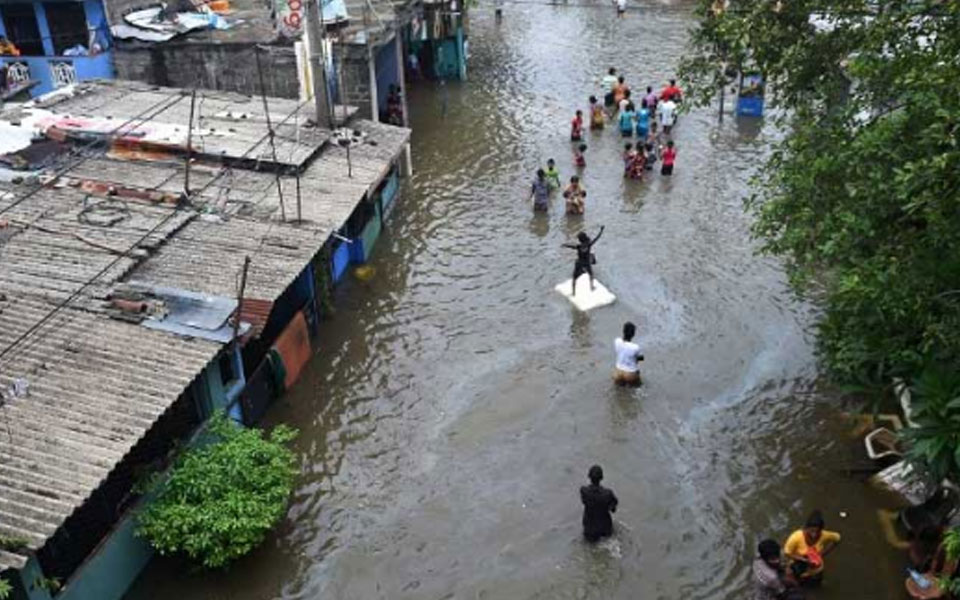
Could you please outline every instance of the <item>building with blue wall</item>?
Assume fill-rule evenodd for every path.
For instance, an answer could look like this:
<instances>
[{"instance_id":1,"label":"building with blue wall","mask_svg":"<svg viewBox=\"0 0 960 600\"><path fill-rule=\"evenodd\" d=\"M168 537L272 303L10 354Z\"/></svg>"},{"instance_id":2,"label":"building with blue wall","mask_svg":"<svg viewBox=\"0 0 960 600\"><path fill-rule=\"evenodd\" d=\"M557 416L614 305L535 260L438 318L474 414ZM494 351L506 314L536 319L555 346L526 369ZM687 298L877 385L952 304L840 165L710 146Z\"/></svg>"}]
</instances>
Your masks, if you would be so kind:
<instances>
[{"instance_id":1,"label":"building with blue wall","mask_svg":"<svg viewBox=\"0 0 960 600\"><path fill-rule=\"evenodd\" d=\"M28 90L32 97L81 81L100 78L111 79L113 74L110 36L102 0L86 0L47 2L15 2L0 0L0 33L18 49L19 56L0 56L0 64L7 66L7 90L14 91L20 89Z\"/></svg>"}]
</instances>

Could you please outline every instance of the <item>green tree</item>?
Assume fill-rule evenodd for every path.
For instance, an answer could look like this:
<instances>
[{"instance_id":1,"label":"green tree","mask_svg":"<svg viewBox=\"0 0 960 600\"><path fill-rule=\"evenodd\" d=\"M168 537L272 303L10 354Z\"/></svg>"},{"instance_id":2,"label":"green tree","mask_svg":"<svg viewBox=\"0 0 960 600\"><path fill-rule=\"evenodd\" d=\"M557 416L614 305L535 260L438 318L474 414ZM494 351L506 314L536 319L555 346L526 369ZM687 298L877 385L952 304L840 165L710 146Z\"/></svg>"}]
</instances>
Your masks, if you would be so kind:
<instances>
[{"instance_id":1,"label":"green tree","mask_svg":"<svg viewBox=\"0 0 960 600\"><path fill-rule=\"evenodd\" d=\"M960 479L960 200L960 2L924 0L906 2L781 0L748 0L719 3L703 0L699 6L701 21L682 69L695 104L709 104L722 81L724 68L757 69L765 75L777 123L784 135L758 174L746 207L756 216L753 229L765 252L784 258L792 285L817 298L824 310L818 329L818 348L829 373L842 382L885 384L897 374L912 382L916 427L906 432L910 458L934 479ZM960 531L947 536L947 552L960 557ZM943 583L960 593L960 579Z\"/></svg>"},{"instance_id":2,"label":"green tree","mask_svg":"<svg viewBox=\"0 0 960 600\"><path fill-rule=\"evenodd\" d=\"M753 232L763 241L763 250L785 258L793 285L818 296L825 310L819 329L819 348L828 369L841 380L886 382L892 374L914 378L928 360L956 369L960 364L960 59L960 2L905 2L840 1L835 2L747 0L723 6L704 0L700 5L701 22L682 70L696 103L706 103L716 94L720 70L729 65L760 70L767 78L770 99L785 135L761 170L747 206L756 216Z\"/></svg>"},{"instance_id":3,"label":"green tree","mask_svg":"<svg viewBox=\"0 0 960 600\"><path fill-rule=\"evenodd\" d=\"M0 577L0 600L6 600L11 597L12 593L12 587L8 580L4 578Z\"/></svg>"},{"instance_id":4,"label":"green tree","mask_svg":"<svg viewBox=\"0 0 960 600\"><path fill-rule=\"evenodd\" d=\"M212 420L208 431L215 439L209 444L187 450L176 462L168 479L162 483L158 494L139 517L138 534L147 538L161 554L183 553L207 568L222 567L247 553L261 543L268 532L284 515L297 473L295 456L287 445L297 435L294 430L283 425L276 427L267 438L259 429L242 429L221 415Z\"/></svg>"}]
</instances>

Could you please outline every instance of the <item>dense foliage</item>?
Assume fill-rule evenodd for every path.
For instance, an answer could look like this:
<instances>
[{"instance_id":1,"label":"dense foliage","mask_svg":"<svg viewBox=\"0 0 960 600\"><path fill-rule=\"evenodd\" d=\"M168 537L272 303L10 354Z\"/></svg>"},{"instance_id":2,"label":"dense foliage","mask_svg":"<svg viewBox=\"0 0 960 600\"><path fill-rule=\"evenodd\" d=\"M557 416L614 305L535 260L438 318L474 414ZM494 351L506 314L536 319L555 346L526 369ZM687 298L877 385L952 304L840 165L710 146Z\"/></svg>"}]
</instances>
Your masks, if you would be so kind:
<instances>
[{"instance_id":1,"label":"dense foliage","mask_svg":"<svg viewBox=\"0 0 960 600\"><path fill-rule=\"evenodd\" d=\"M944 545L947 557L950 561L960 559L960 530L953 529L945 533L944 540ZM955 577L951 578L942 578L939 583L941 588L949 591L955 598L960 592L960 578Z\"/></svg>"},{"instance_id":2,"label":"dense foliage","mask_svg":"<svg viewBox=\"0 0 960 600\"><path fill-rule=\"evenodd\" d=\"M960 471L960 372L939 366L929 366L917 379L913 388L914 400L913 420L918 427L905 429L904 435L909 443L909 455L917 462L925 466L935 482L947 477L955 478Z\"/></svg>"},{"instance_id":3,"label":"dense foliage","mask_svg":"<svg viewBox=\"0 0 960 600\"><path fill-rule=\"evenodd\" d=\"M706 1L700 4L701 23L682 69L694 100L705 102L716 94L726 72L757 69L764 74L786 136L762 170L748 207L757 216L753 232L764 241L763 250L786 258L793 285L818 295L825 310L819 330L819 345L826 367L840 380L887 382L893 374L914 378L930 362L950 371L960 366L960 66L960 2L916 2L734 0L728 4Z\"/></svg>"},{"instance_id":4,"label":"dense foliage","mask_svg":"<svg viewBox=\"0 0 960 600\"><path fill-rule=\"evenodd\" d=\"M260 430L241 428L220 415L212 421L209 430L214 439L211 443L187 450L176 462L168 479L160 483L159 493L139 517L139 535L145 536L161 554L183 553L207 568L222 567L247 553L262 542L267 532L283 517L296 475L295 456L286 446L297 434L293 429L280 425L266 438Z\"/></svg>"},{"instance_id":5,"label":"dense foliage","mask_svg":"<svg viewBox=\"0 0 960 600\"><path fill-rule=\"evenodd\" d=\"M12 587L8 581L4 578L0 578L0 600L6 600L11 597L12 591Z\"/></svg>"}]
</instances>

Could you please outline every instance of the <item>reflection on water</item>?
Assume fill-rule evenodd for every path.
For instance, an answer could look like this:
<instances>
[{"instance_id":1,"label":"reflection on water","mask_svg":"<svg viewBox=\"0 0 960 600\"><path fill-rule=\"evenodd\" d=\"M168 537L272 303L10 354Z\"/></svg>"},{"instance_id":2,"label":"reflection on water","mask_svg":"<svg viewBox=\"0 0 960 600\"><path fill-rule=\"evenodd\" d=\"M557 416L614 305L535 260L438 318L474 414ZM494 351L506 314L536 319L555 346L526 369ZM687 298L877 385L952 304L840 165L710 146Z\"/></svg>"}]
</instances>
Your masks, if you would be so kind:
<instances>
[{"instance_id":1,"label":"reflection on water","mask_svg":"<svg viewBox=\"0 0 960 600\"><path fill-rule=\"evenodd\" d=\"M321 348L304 379L269 415L302 429L297 445L303 472L287 519L267 544L226 574L187 575L174 561L155 561L131 598L218 599L636 598L674 600L744 598L749 588L749 564L757 541L769 535L782 540L814 506L825 509L829 527L841 530L845 542L829 560L828 580L816 599L901 598L901 557L884 543L875 512L891 500L838 473L860 443L849 436L833 401L817 395L810 338L811 308L792 299L777 261L755 256L741 205L748 176L764 154L770 131L729 117L721 127L710 109L683 115L674 133L679 155L675 175L638 182L622 178L622 140L612 128L589 132L584 183L589 192L585 217L567 220L558 196L549 215L532 216L527 200L533 170L555 157L565 179L573 172L568 120L596 89L607 66L618 65L635 88L663 84L671 75L692 21L686 8L647 6L618 21L609 3L573 5L508 4L500 27L483 6L472 14L470 82L420 85L412 91L415 173L374 254L375 277L339 289L337 317L324 326ZM571 274L573 253L561 247L583 229L593 234L604 223L607 229L596 248L598 278L618 296L618 303L583 315L552 289ZM578 489L592 463L602 464L621 501L616 540L596 548L580 542ZM611 386L612 342L626 319L637 323L645 356L643 389L631 390Z\"/></svg>"}]
</instances>

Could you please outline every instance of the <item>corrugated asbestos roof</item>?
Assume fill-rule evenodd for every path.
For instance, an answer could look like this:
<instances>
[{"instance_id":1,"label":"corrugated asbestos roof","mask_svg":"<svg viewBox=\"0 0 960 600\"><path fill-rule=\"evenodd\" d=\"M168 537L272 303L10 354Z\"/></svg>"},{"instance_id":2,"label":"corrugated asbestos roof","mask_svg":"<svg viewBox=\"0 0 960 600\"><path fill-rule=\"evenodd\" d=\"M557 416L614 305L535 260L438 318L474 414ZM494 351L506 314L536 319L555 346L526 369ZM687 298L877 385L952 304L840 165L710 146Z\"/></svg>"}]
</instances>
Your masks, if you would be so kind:
<instances>
[{"instance_id":1,"label":"corrugated asbestos roof","mask_svg":"<svg viewBox=\"0 0 960 600\"><path fill-rule=\"evenodd\" d=\"M330 233L329 229L320 232L306 228L234 218L226 221L195 220L178 232L174 242L166 245L137 271L135 280L156 285L167 285L215 295L235 297L239 290L239 278L246 255L251 257L245 296L274 301L293 281L322 246Z\"/></svg>"},{"instance_id":2,"label":"corrugated asbestos roof","mask_svg":"<svg viewBox=\"0 0 960 600\"><path fill-rule=\"evenodd\" d=\"M0 352L11 344L99 273L97 281L0 361L0 388L7 397L0 414L0 535L27 541L26 551L0 551L0 569L22 567L25 553L39 548L84 501L220 350L220 343L178 336L110 318L105 299L120 283L138 281L219 296L235 297L244 256L251 256L244 313L257 314L263 327L272 305L336 230L342 227L364 195L375 188L409 140L410 130L362 121L352 126L367 133L366 142L351 148L352 176L348 176L345 149L327 143L318 158L315 151L328 135L286 128L277 161L286 164L308 161L300 182L301 222L296 223L296 177L281 177L286 219L282 216L275 174L255 170L258 164L199 161L191 167L191 201L177 206L184 179L184 160L175 154L157 156L128 147L120 153L84 148L84 162L46 185L0 183ZM78 96L42 104L55 114L110 116L119 123L165 96L174 97L183 91L123 82L84 84ZM261 156L266 127L259 102L229 94L209 93L201 113L241 111L248 117L226 125L240 131L225 152L235 157L244 156L243 142L253 149L249 156ZM163 122L186 122L189 99L157 117ZM278 114L296 109L295 101L269 99ZM19 112L3 112L0 119L16 120Z\"/></svg>"},{"instance_id":3,"label":"corrugated asbestos roof","mask_svg":"<svg viewBox=\"0 0 960 600\"><path fill-rule=\"evenodd\" d=\"M365 142L351 147L349 162L345 148L332 144L306 168L300 179L301 212L302 226L334 231L342 227L358 204L354 199L374 191L389 170L392 162L399 156L410 137L409 129L363 120L359 120L350 127L365 134ZM297 182L295 178L282 178L282 190L288 218L296 217L296 198ZM250 209L261 213L279 214L280 197L275 187L267 189L259 204Z\"/></svg>"},{"instance_id":4,"label":"corrugated asbestos roof","mask_svg":"<svg viewBox=\"0 0 960 600\"><path fill-rule=\"evenodd\" d=\"M199 339L183 339L74 308L60 312L38 335L30 338L0 370L0 388L9 389L17 379L28 384L25 396L8 395L0 420L0 535L26 540L29 550L38 549L99 484L217 353L221 345ZM0 344L7 345L48 311L51 305L29 297L8 295L0 301Z\"/></svg>"},{"instance_id":5,"label":"corrugated asbestos roof","mask_svg":"<svg viewBox=\"0 0 960 600\"><path fill-rule=\"evenodd\" d=\"M0 422L0 536L26 541L28 550L36 550L107 476L112 469L220 350L219 344L176 337L107 318L99 309L108 290L195 215L168 207L131 202L123 203L124 220L107 229L79 220L84 209L103 199L90 199L74 188L46 189L15 205L24 192L12 185L0 194L0 233L0 350L8 347L101 271L103 276L71 305L53 317L0 360L0 390L5 396ZM23 555L5 551L0 554L0 569L22 566ZM117 261L117 257L165 219L167 223L145 238L136 251ZM25 393L13 392L14 384L25 386Z\"/></svg>"}]
</instances>

